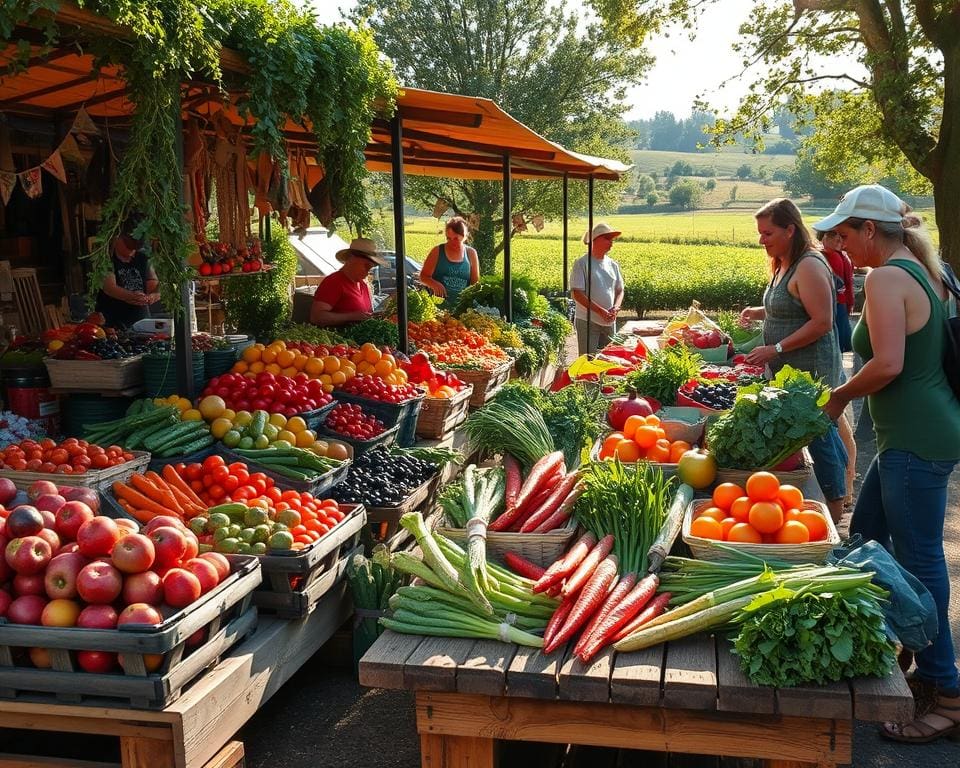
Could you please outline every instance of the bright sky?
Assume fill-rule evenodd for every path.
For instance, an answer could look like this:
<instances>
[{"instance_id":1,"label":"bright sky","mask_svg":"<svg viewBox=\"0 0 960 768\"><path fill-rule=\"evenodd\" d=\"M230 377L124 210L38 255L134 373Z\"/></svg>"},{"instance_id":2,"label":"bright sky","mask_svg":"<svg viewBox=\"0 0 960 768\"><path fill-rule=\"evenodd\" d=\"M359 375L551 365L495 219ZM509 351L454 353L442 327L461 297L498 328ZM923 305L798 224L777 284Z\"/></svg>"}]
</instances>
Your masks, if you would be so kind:
<instances>
[{"instance_id":1,"label":"bright sky","mask_svg":"<svg viewBox=\"0 0 960 768\"><path fill-rule=\"evenodd\" d=\"M750 80L742 78L721 87L724 82L742 70L741 59L730 47L737 37L740 25L749 18L749 10L756 0L722 0L722 2L708 4L698 25L701 32L691 41L687 33L678 27L670 31L669 36L659 35L651 39L649 49L656 59L656 64L650 72L644 85L631 89L628 94L629 111L628 118L650 118L658 111L671 111L678 119L689 116L694 99L702 95L711 106L722 111L733 109L746 90ZM340 8L348 10L356 4L354 0L305 0L312 3L320 23L333 23L342 19Z\"/></svg>"}]
</instances>

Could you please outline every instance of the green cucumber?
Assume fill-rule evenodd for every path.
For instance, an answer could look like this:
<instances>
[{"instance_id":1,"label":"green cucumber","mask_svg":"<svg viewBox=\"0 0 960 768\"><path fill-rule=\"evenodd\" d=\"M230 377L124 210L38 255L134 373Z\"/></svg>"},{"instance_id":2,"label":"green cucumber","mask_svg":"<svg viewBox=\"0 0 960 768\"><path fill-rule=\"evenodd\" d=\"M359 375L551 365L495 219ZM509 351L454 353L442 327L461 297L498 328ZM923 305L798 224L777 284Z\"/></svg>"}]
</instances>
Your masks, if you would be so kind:
<instances>
[{"instance_id":1,"label":"green cucumber","mask_svg":"<svg viewBox=\"0 0 960 768\"><path fill-rule=\"evenodd\" d=\"M205 428L205 423L201 427L185 431L182 430L169 436L166 440L156 446L155 452L164 453L172 451L175 453L181 453L180 448L189 444L197 441L203 437L209 435L209 430Z\"/></svg>"},{"instance_id":2,"label":"green cucumber","mask_svg":"<svg viewBox=\"0 0 960 768\"><path fill-rule=\"evenodd\" d=\"M144 438L144 444L147 449L152 451L160 448L167 443L173 442L180 436L194 433L197 429L198 425L205 427L205 422L186 421L177 423L172 426L157 431Z\"/></svg>"},{"instance_id":3,"label":"green cucumber","mask_svg":"<svg viewBox=\"0 0 960 768\"><path fill-rule=\"evenodd\" d=\"M264 434L264 429L267 423L269 415L266 411L258 410L253 412L253 417L246 430L246 434L255 440Z\"/></svg>"},{"instance_id":4,"label":"green cucumber","mask_svg":"<svg viewBox=\"0 0 960 768\"><path fill-rule=\"evenodd\" d=\"M282 466L296 467L300 466L299 461L296 457L289 457L277 456L269 457L265 456L257 459L252 459L253 462L267 467Z\"/></svg>"},{"instance_id":5,"label":"green cucumber","mask_svg":"<svg viewBox=\"0 0 960 768\"><path fill-rule=\"evenodd\" d=\"M288 478L306 481L312 480L317 477L317 473L313 471L303 471L289 466L281 465L264 465L266 469L274 473Z\"/></svg>"},{"instance_id":6,"label":"green cucumber","mask_svg":"<svg viewBox=\"0 0 960 768\"><path fill-rule=\"evenodd\" d=\"M208 447L216 441L211 434L207 434L190 443L184 445L178 446L178 453L166 453L167 456L180 454L189 455Z\"/></svg>"}]
</instances>

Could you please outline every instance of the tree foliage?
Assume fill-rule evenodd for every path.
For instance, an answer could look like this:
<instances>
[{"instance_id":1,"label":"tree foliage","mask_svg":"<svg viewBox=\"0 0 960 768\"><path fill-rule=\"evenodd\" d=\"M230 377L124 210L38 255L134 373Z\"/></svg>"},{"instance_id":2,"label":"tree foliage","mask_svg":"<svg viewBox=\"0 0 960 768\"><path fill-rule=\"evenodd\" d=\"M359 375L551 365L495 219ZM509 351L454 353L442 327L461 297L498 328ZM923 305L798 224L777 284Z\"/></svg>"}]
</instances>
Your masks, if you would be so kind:
<instances>
[{"instance_id":1,"label":"tree foliage","mask_svg":"<svg viewBox=\"0 0 960 768\"><path fill-rule=\"evenodd\" d=\"M701 206L704 194L704 189L700 183L689 179L680 181L671 188L669 193L669 197L671 204L682 209L696 209Z\"/></svg>"},{"instance_id":2,"label":"tree foliage","mask_svg":"<svg viewBox=\"0 0 960 768\"><path fill-rule=\"evenodd\" d=\"M605 32L599 24L585 24L563 4L545 4L539 0L379 0L363 4L354 11L352 20L368 24L380 49L394 62L398 78L404 84L441 91L491 98L512 116L544 136L578 152L624 159L629 133L622 119L626 88L639 81L650 62L643 52L630 49L629 42ZM473 237L484 271L489 271L503 244L495 242L502 233L502 183L448 178L411 177L406 182L407 197L414 203L431 210L437 197L445 199L456 213L478 213L481 224ZM516 181L513 188L513 214L557 216L561 210L561 184L557 181L532 182ZM595 185L597 208L614 208L621 187L606 181ZM570 211L582 210L586 204L585 183L570 183Z\"/></svg>"}]
</instances>

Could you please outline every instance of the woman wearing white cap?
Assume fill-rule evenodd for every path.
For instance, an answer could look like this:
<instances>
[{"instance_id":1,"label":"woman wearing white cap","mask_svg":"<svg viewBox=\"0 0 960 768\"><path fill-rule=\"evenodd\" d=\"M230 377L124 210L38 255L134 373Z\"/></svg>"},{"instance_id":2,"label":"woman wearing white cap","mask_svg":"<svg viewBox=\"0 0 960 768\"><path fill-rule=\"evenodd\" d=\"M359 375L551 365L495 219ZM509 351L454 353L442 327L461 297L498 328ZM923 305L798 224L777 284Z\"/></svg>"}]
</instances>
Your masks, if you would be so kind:
<instances>
[{"instance_id":1,"label":"woman wearing white cap","mask_svg":"<svg viewBox=\"0 0 960 768\"><path fill-rule=\"evenodd\" d=\"M835 418L852 399L866 396L876 435L878 452L865 475L852 518L851 531L890 547L900 563L930 589L938 608L939 633L934 643L916 654L916 670L910 679L917 701L917 719L908 724L888 723L881 728L883 736L902 742L928 742L946 735L960 736L960 689L948 614L950 584L942 546L948 479L960 456L960 405L944 374L945 322L951 308L941 263L918 217L909 214L910 208L894 194L880 185L865 185L848 192L832 214L814 226L821 231L836 230L855 266L873 268L865 280L865 307L852 336L853 348L866 361L862 369L834 392L824 409Z\"/></svg>"},{"instance_id":2,"label":"woman wearing white cap","mask_svg":"<svg viewBox=\"0 0 960 768\"><path fill-rule=\"evenodd\" d=\"M588 287L587 265L590 255L585 254L574 262L570 282L572 297L576 304L575 327L577 331L579 354L587 354L605 346L616 331L616 319L624 298L624 281L618 264L607 256L615 238L620 236L622 232L614 230L606 223L597 223L592 230L592 250L591 279ZM583 236L583 244L589 244L589 232ZM589 332L587 327L588 306L590 310Z\"/></svg>"}]
</instances>

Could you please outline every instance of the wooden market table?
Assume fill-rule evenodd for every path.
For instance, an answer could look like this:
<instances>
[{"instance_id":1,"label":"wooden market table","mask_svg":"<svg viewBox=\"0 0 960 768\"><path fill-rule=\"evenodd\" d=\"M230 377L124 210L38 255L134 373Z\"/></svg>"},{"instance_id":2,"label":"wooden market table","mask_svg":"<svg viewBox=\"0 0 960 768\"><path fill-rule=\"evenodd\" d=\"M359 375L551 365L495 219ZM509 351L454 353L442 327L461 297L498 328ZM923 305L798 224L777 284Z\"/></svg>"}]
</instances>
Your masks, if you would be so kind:
<instances>
[{"instance_id":1,"label":"wooden market table","mask_svg":"<svg viewBox=\"0 0 960 768\"><path fill-rule=\"evenodd\" d=\"M742 673L726 639L700 635L637 652L617 654L610 648L587 665L572 657L572 645L547 657L537 650L494 641L412 636L386 631L360 661L360 682L364 686L410 690L416 693L416 716L424 768L493 768L496 740L546 742L763 759L770 768L830 767L850 762L853 719L872 721L912 719L914 701L898 667L887 679L866 679L826 686L778 689L753 685Z\"/></svg>"}]
</instances>

